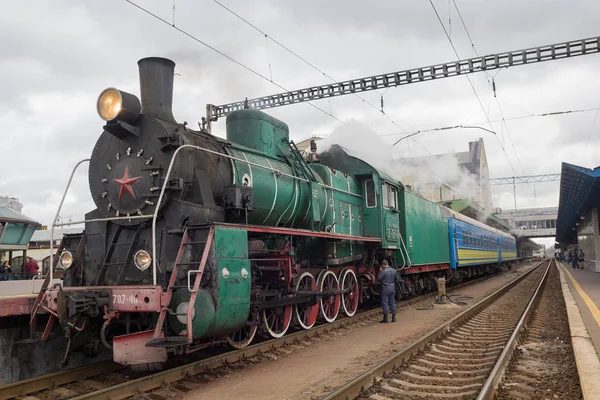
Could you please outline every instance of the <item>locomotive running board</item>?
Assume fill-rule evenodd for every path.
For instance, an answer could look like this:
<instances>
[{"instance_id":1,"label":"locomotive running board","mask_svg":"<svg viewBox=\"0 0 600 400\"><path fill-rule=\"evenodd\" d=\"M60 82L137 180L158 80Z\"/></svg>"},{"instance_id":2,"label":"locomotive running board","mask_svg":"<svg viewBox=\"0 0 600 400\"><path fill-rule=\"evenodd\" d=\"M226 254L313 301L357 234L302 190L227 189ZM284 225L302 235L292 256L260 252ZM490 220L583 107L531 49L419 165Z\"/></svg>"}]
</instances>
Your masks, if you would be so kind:
<instances>
[{"instance_id":1,"label":"locomotive running board","mask_svg":"<svg viewBox=\"0 0 600 400\"><path fill-rule=\"evenodd\" d=\"M381 243L381 238L377 237L373 237L357 236L348 234L332 233L320 231L313 231L305 229L301 229L278 227L271 227L252 225L248 225L224 223L214 223L214 227L218 226L238 228L249 232L270 233L289 235L314 237L318 237L333 240L347 240L368 242Z\"/></svg>"},{"instance_id":2,"label":"locomotive running board","mask_svg":"<svg viewBox=\"0 0 600 400\"><path fill-rule=\"evenodd\" d=\"M155 347L146 347L146 344L153 338L154 330L146 331L114 337L113 342L113 360L118 363L124 365L133 365L159 363L167 361L167 352L165 348Z\"/></svg>"}]
</instances>

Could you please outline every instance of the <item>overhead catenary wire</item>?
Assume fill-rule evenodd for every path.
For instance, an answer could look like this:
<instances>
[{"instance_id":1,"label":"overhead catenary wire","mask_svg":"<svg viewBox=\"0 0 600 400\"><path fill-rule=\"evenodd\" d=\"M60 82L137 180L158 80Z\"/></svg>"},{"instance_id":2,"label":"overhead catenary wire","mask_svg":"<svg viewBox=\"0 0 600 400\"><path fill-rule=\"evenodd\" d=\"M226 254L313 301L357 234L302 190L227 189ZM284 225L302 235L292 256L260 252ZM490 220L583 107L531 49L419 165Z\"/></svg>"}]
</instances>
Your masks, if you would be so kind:
<instances>
[{"instance_id":1,"label":"overhead catenary wire","mask_svg":"<svg viewBox=\"0 0 600 400\"><path fill-rule=\"evenodd\" d=\"M147 14L179 32L231 61L256 76L272 84L285 91L289 91L289 90L266 76L239 61L214 47L183 29L178 27L161 17L136 3L130 0L123 0ZM347 124L345 122L310 102L306 103L316 109L343 124Z\"/></svg>"},{"instance_id":2,"label":"overhead catenary wire","mask_svg":"<svg viewBox=\"0 0 600 400\"><path fill-rule=\"evenodd\" d=\"M476 98L488 123L508 162L511 169L516 176L517 174L515 168L512 163L504 146L496 133L488 115L475 88L473 83L466 74L465 77L469 83ZM460 59L458 52L442 21L438 12L432 0L429 0L429 2L434 11L439 22L457 58ZM521 186L521 189L525 195L531 206L531 200L527 194ZM461 14L460 18L466 31L467 31L466 25ZM471 41L471 44L474 50L476 51L475 47L473 43L469 34L468 36ZM455 1L453 0L453 2L459 14L459 11Z\"/></svg>"},{"instance_id":3,"label":"overhead catenary wire","mask_svg":"<svg viewBox=\"0 0 600 400\"><path fill-rule=\"evenodd\" d=\"M274 43L282 48L325 77L333 82L337 82L337 80L309 61L307 59L291 49L255 25L233 10L217 0L212 1L245 23L258 32L262 34ZM379 108L374 104L370 102L363 97L356 93L352 94L361 100L366 105L381 113L384 116L394 125L398 127L402 131L406 130L401 126L387 114L384 112L383 103L383 97L390 88L388 88L382 92L378 90L374 90L380 95L381 105ZM414 140L418 144L423 147L418 141Z\"/></svg>"},{"instance_id":4,"label":"overhead catenary wire","mask_svg":"<svg viewBox=\"0 0 600 400\"><path fill-rule=\"evenodd\" d=\"M492 123L506 121L517 120L538 117L545 117L561 115L566 114L587 112L594 111L600 111L600 107L594 107L596 108L591 108L561 111L541 113L531 113L527 115L505 118L506 119L491 120ZM464 123L459 125L447 126L424 129L416 131L407 132L403 132L384 134L380 135L383 137L394 136L409 134L422 133L445 130L461 128L464 127ZM473 125L477 125L485 123L484 121L470 123Z\"/></svg>"},{"instance_id":5,"label":"overhead catenary wire","mask_svg":"<svg viewBox=\"0 0 600 400\"><path fill-rule=\"evenodd\" d=\"M525 171L516 148L513 140L501 106L497 97L495 77L501 70L498 70L494 76L492 76L486 71L484 71L487 81L493 92L493 96L501 116L502 129L505 130L514 153L517 160L517 164L520 168L522 173L525 175ZM452 0L453 3L463 27L466 33L472 48L478 58L480 53L478 52L457 4L456 0ZM531 204L531 200L522 186L521 189L532 206L535 207L536 201L534 197L534 204ZM508 160L508 156L505 151L505 153ZM491 76L491 82L489 81Z\"/></svg>"},{"instance_id":6,"label":"overhead catenary wire","mask_svg":"<svg viewBox=\"0 0 600 400\"><path fill-rule=\"evenodd\" d=\"M271 80L264 75L221 51L183 29L178 27L161 17L131 0L125 0L126 2L154 18L167 25L191 39L199 43L241 67L249 72L266 81L267 81L285 91L290 91L276 82ZM306 102L311 106L316 109L343 124L347 124L346 123L327 111L309 102ZM418 144L430 154L432 154L428 149L415 139L413 141ZM404 129L388 116L393 124L397 126L400 129L404 131ZM363 99L362 100L376 109L375 106ZM257 30L259 29L253 26Z\"/></svg>"},{"instance_id":7,"label":"overhead catenary wire","mask_svg":"<svg viewBox=\"0 0 600 400\"><path fill-rule=\"evenodd\" d=\"M492 76L486 71L484 71L488 84L490 85L493 91L493 95L495 99L499 111L502 118L501 121L503 124L516 157L519 165L523 174L525 174L523 166L517 151L514 145L514 141L513 140L501 107L497 97L495 78L495 76L502 70L498 70L494 76ZM459 8L455 0L451 0L456 10L462 25L469 40L471 47L475 53L476 56L480 56L478 52L464 20L461 13ZM491 78L491 83L490 80L490 76Z\"/></svg>"}]
</instances>

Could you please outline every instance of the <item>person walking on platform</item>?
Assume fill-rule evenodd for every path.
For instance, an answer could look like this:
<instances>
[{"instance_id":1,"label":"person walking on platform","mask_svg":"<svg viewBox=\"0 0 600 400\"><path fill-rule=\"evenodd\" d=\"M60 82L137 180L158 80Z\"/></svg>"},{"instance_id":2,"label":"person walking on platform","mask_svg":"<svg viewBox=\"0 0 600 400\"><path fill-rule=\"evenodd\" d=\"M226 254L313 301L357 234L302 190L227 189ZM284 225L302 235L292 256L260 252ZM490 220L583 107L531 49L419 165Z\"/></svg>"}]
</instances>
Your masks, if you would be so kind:
<instances>
[{"instance_id":1,"label":"person walking on platform","mask_svg":"<svg viewBox=\"0 0 600 400\"><path fill-rule=\"evenodd\" d=\"M563 262L568 262L569 260L569 253L567 249L565 249L563 256Z\"/></svg>"},{"instance_id":2,"label":"person walking on platform","mask_svg":"<svg viewBox=\"0 0 600 400\"><path fill-rule=\"evenodd\" d=\"M379 323L388 323L388 314L391 310L392 316L391 322L396 322L396 305L395 296L396 286L399 282L397 271L393 268L390 268L387 260L382 260L382 268L378 275L378 281L381 286L381 303L383 311L383 318Z\"/></svg>"},{"instance_id":3,"label":"person walking on platform","mask_svg":"<svg viewBox=\"0 0 600 400\"><path fill-rule=\"evenodd\" d=\"M577 248L573 248L569 254L569 256L572 267L573 270L578 269L578 253Z\"/></svg>"},{"instance_id":4,"label":"person walking on platform","mask_svg":"<svg viewBox=\"0 0 600 400\"><path fill-rule=\"evenodd\" d=\"M581 248L580 247L578 254L579 269L584 269L584 260L585 254Z\"/></svg>"}]
</instances>

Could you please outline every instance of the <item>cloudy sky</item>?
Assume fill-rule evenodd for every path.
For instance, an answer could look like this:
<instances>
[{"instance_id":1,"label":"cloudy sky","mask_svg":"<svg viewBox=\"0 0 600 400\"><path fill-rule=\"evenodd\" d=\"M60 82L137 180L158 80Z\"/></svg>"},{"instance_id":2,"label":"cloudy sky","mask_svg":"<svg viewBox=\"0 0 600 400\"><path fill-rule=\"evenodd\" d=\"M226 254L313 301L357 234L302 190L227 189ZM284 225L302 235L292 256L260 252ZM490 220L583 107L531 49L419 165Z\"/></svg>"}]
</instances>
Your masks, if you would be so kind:
<instances>
[{"instance_id":1,"label":"cloudy sky","mask_svg":"<svg viewBox=\"0 0 600 400\"><path fill-rule=\"evenodd\" d=\"M103 124L96 114L95 101L103 88L113 86L139 94L137 59L149 56L169 57L176 62L174 117L196 127L208 103L219 104L280 92L279 88L122 0L90 1L43 0L5 4L0 19L2 54L0 61L0 99L1 157L0 194L21 198L24 214L49 225L72 167L91 152ZM396 154L405 157L467 150L469 141L484 137L491 177L558 173L562 160L591 168L600 164L598 140L600 120L594 125L596 110L557 116L512 119L533 114L600 107L600 54L512 68L471 76L485 114L465 76L389 89L384 94L385 117L378 110L382 91L319 101L314 104L343 121L360 120L390 144L408 132L458 124L478 125L496 131L497 135L478 129L459 129L422 133L396 147ZM289 90L329 82L322 72L337 81L456 60L455 54L429 1L329 1L221 0L223 4L316 67L312 67L210 0L137 0L139 4L164 19L179 27ZM513 0L495 1L455 0L478 54L489 54L599 35L600 2L592 0ZM343 123L305 103L267 111L290 125L292 139L300 140L316 133L329 134ZM461 58L476 55L452 1L437 0L432 1ZM518 207L556 206L559 200L557 182L517 187ZM77 174L62 217L75 220L94 207L87 188L87 167ZM512 186L494 188L495 205L505 209L513 208ZM215 124L215 134L224 135L224 120ZM496 83L496 98L489 82L493 76ZM503 117L509 121L486 123Z\"/></svg>"}]
</instances>

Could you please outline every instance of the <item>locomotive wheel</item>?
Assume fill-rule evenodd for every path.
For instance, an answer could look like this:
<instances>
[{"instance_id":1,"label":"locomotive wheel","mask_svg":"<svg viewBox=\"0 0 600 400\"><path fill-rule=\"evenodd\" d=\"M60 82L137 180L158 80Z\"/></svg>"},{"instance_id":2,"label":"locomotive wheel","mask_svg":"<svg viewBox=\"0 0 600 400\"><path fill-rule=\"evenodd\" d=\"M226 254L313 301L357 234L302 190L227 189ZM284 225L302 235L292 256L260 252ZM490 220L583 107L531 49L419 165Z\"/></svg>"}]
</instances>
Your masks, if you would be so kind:
<instances>
[{"instance_id":1,"label":"locomotive wheel","mask_svg":"<svg viewBox=\"0 0 600 400\"><path fill-rule=\"evenodd\" d=\"M309 329L313 327L316 322L319 312L319 303L311 305L305 303L303 304L296 304L295 307L296 320L303 329ZM318 287L315 279L312 274L308 272L304 272L299 278L296 285L296 291L317 291Z\"/></svg>"},{"instance_id":2,"label":"locomotive wheel","mask_svg":"<svg viewBox=\"0 0 600 400\"><path fill-rule=\"evenodd\" d=\"M240 330L229 335L227 341L228 345L236 349L242 349L246 347L251 343L254 338L257 331L257 325L246 325L240 329Z\"/></svg>"},{"instance_id":3,"label":"locomotive wheel","mask_svg":"<svg viewBox=\"0 0 600 400\"><path fill-rule=\"evenodd\" d=\"M358 307L359 297L359 286L358 281L356 275L352 269L347 269L342 272L341 277L341 289L345 290L349 289L351 291L341 294L342 298L341 301L345 314L350 317L356 313Z\"/></svg>"},{"instance_id":4,"label":"locomotive wheel","mask_svg":"<svg viewBox=\"0 0 600 400\"><path fill-rule=\"evenodd\" d=\"M272 338L280 338L285 334L290 326L293 314L292 304L287 306L277 307L263 310L263 322L264 326Z\"/></svg>"},{"instance_id":5,"label":"locomotive wheel","mask_svg":"<svg viewBox=\"0 0 600 400\"><path fill-rule=\"evenodd\" d=\"M328 322L333 322L336 318L339 312L341 303L340 294L328 295L330 296L325 295L321 298L320 303L321 313L324 319ZM319 289L321 292L328 291L336 291L340 288L338 279L332 271L324 271L319 274L318 283Z\"/></svg>"}]
</instances>

